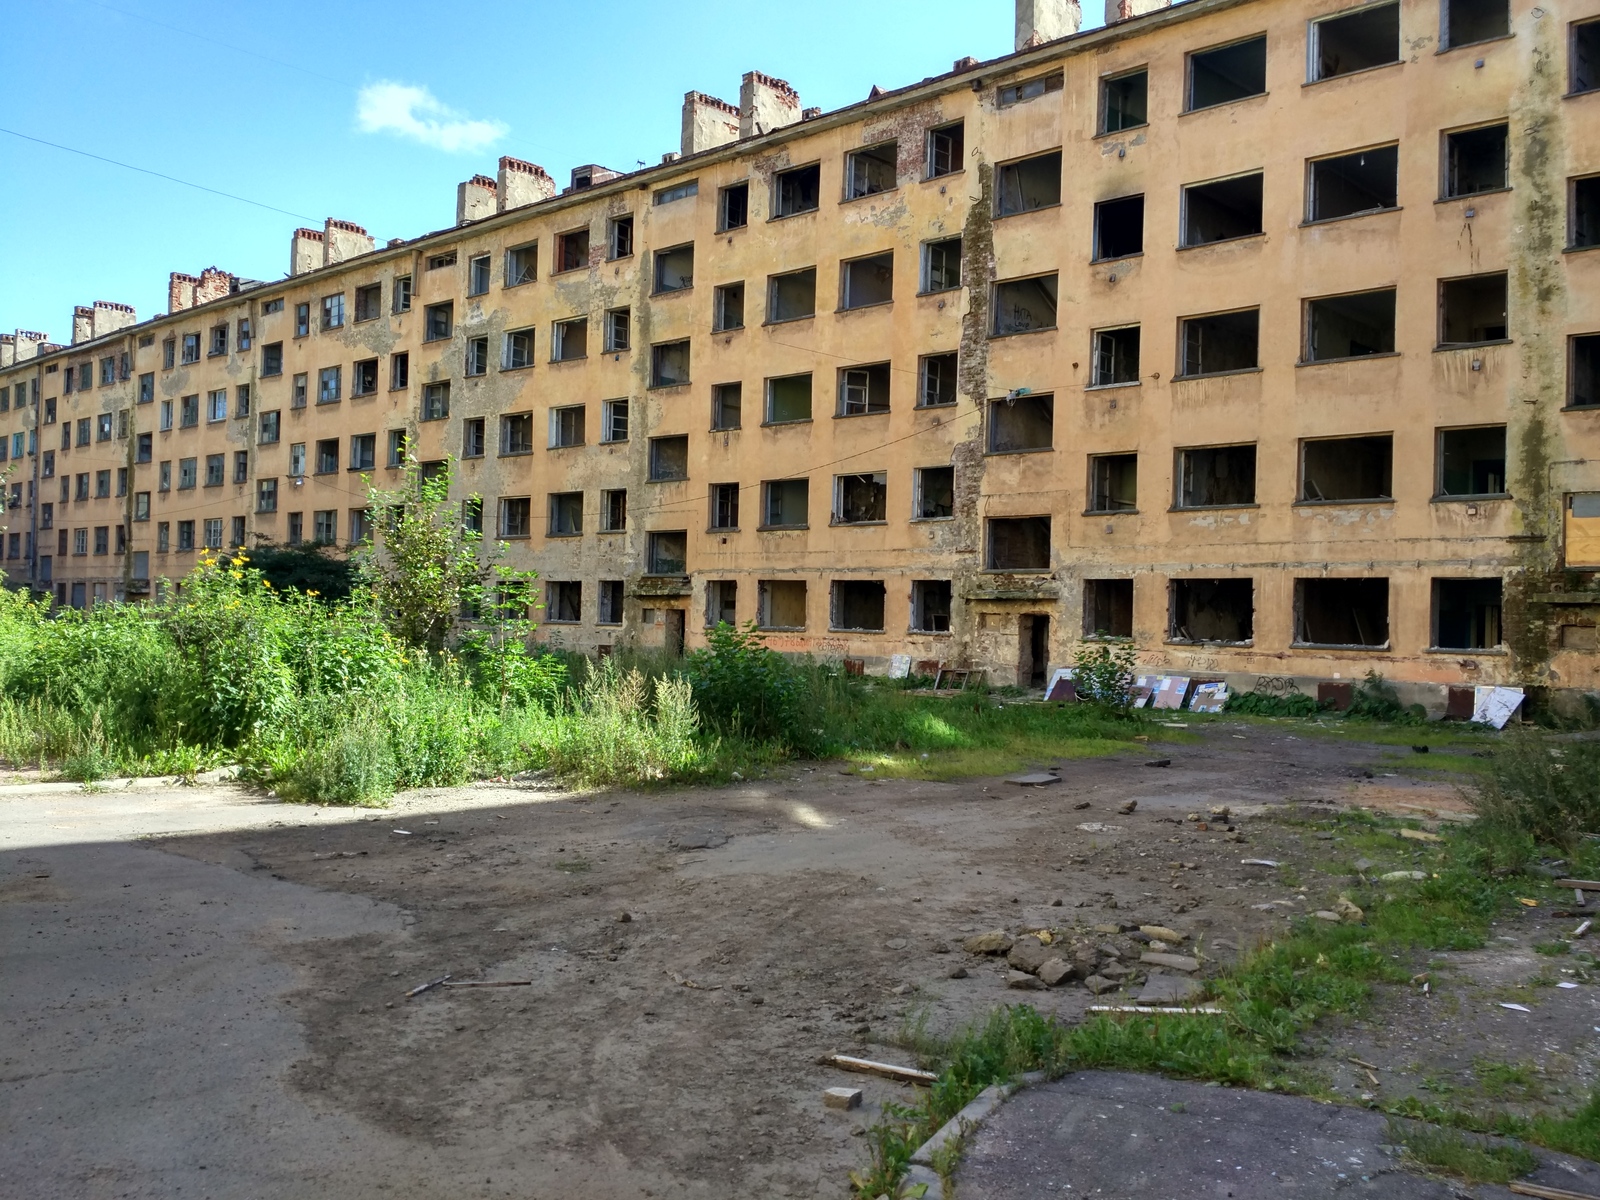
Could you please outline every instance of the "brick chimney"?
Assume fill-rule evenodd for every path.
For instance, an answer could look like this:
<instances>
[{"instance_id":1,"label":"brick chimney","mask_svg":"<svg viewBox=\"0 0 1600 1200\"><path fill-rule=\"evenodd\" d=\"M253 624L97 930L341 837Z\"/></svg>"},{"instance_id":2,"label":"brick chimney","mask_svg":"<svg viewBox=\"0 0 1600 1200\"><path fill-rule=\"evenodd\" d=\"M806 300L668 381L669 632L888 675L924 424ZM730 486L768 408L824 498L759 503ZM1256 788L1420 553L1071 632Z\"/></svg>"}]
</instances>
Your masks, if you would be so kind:
<instances>
[{"instance_id":1,"label":"brick chimney","mask_svg":"<svg viewBox=\"0 0 1600 1200\"><path fill-rule=\"evenodd\" d=\"M798 122L803 114L798 92L786 81L751 71L743 76L740 93L740 137L756 136Z\"/></svg>"},{"instance_id":2,"label":"brick chimney","mask_svg":"<svg viewBox=\"0 0 1600 1200\"><path fill-rule=\"evenodd\" d=\"M556 191L554 180L540 165L509 157L500 157L496 183L497 212L537 203L553 197Z\"/></svg>"},{"instance_id":3,"label":"brick chimney","mask_svg":"<svg viewBox=\"0 0 1600 1200\"><path fill-rule=\"evenodd\" d=\"M169 274L168 313L176 313L194 307L196 288L200 281L197 277L183 273L173 272Z\"/></svg>"},{"instance_id":4,"label":"brick chimney","mask_svg":"<svg viewBox=\"0 0 1600 1200\"><path fill-rule=\"evenodd\" d=\"M479 174L457 185L455 225L459 226L494 215L498 211L497 196L497 180Z\"/></svg>"},{"instance_id":5,"label":"brick chimney","mask_svg":"<svg viewBox=\"0 0 1600 1200\"><path fill-rule=\"evenodd\" d=\"M1170 7L1172 0L1106 0L1105 9L1105 19L1107 25Z\"/></svg>"},{"instance_id":6,"label":"brick chimney","mask_svg":"<svg viewBox=\"0 0 1600 1200\"><path fill-rule=\"evenodd\" d=\"M71 340L72 345L76 345L92 340L94 336L93 323L94 311L91 307L83 306L76 306L73 311L72 335Z\"/></svg>"},{"instance_id":7,"label":"brick chimney","mask_svg":"<svg viewBox=\"0 0 1600 1200\"><path fill-rule=\"evenodd\" d=\"M323 231L305 228L295 229L292 239L290 276L297 276L320 268L324 261L324 246L325 240Z\"/></svg>"},{"instance_id":8,"label":"brick chimney","mask_svg":"<svg viewBox=\"0 0 1600 1200\"><path fill-rule=\"evenodd\" d=\"M741 125L739 108L717 98L695 91L685 93L682 110L680 150L685 156L733 142L739 138Z\"/></svg>"},{"instance_id":9,"label":"brick chimney","mask_svg":"<svg viewBox=\"0 0 1600 1200\"><path fill-rule=\"evenodd\" d=\"M375 244L373 237L362 227L351 222L328 218L325 222L322 266L332 265L373 251Z\"/></svg>"},{"instance_id":10,"label":"brick chimney","mask_svg":"<svg viewBox=\"0 0 1600 1200\"><path fill-rule=\"evenodd\" d=\"M238 280L236 276L215 267L209 267L203 270L194 288L193 302L196 306L226 297L238 290Z\"/></svg>"},{"instance_id":11,"label":"brick chimney","mask_svg":"<svg viewBox=\"0 0 1600 1200\"><path fill-rule=\"evenodd\" d=\"M1015 49L1019 52L1044 43L1069 36L1077 32L1081 23L1081 10L1078 0L1015 0ZM1107 0L1108 6L1118 0Z\"/></svg>"},{"instance_id":12,"label":"brick chimney","mask_svg":"<svg viewBox=\"0 0 1600 1200\"><path fill-rule=\"evenodd\" d=\"M0 334L0 368L11 366L16 363L16 337L12 334Z\"/></svg>"}]
</instances>

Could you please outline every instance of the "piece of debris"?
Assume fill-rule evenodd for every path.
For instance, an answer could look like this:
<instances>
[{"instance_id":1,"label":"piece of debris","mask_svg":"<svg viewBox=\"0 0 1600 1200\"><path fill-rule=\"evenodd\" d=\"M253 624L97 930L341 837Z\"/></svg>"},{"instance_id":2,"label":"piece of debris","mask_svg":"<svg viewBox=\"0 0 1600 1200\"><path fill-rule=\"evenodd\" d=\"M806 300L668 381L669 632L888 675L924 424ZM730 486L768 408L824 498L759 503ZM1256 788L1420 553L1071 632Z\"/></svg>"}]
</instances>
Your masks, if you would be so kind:
<instances>
[{"instance_id":1,"label":"piece of debris","mask_svg":"<svg viewBox=\"0 0 1600 1200\"><path fill-rule=\"evenodd\" d=\"M1560 981L1556 986L1561 989L1568 990L1576 989L1580 986L1576 982L1566 981Z\"/></svg>"},{"instance_id":2,"label":"piece of debris","mask_svg":"<svg viewBox=\"0 0 1600 1200\"><path fill-rule=\"evenodd\" d=\"M1131 1005L1090 1005L1088 1012L1148 1014L1193 1015L1225 1015L1226 1010L1211 1006L1199 1007L1165 1006L1138 1004Z\"/></svg>"},{"instance_id":3,"label":"piece of debris","mask_svg":"<svg viewBox=\"0 0 1600 1200\"><path fill-rule=\"evenodd\" d=\"M1344 921L1352 923L1361 923L1364 919L1364 911L1350 899L1347 895L1341 894L1335 902L1333 909Z\"/></svg>"},{"instance_id":4,"label":"piece of debris","mask_svg":"<svg viewBox=\"0 0 1600 1200\"><path fill-rule=\"evenodd\" d=\"M1400 870L1386 873L1378 878L1384 882L1419 881L1427 879L1427 875L1424 871L1410 870Z\"/></svg>"},{"instance_id":5,"label":"piece of debris","mask_svg":"<svg viewBox=\"0 0 1600 1200\"><path fill-rule=\"evenodd\" d=\"M708 986L697 983L672 971L664 971L677 985L696 990L716 991L722 989L722 985L714 985Z\"/></svg>"},{"instance_id":6,"label":"piece of debris","mask_svg":"<svg viewBox=\"0 0 1600 1200\"><path fill-rule=\"evenodd\" d=\"M1162 973L1148 976L1137 998L1138 1004L1181 1004L1199 997L1204 991L1203 985L1198 981L1190 978Z\"/></svg>"},{"instance_id":7,"label":"piece of debris","mask_svg":"<svg viewBox=\"0 0 1600 1200\"><path fill-rule=\"evenodd\" d=\"M1176 931L1164 926L1154 925L1141 925L1138 930L1150 937L1168 943L1177 944L1186 940L1187 935Z\"/></svg>"},{"instance_id":8,"label":"piece of debris","mask_svg":"<svg viewBox=\"0 0 1600 1200\"><path fill-rule=\"evenodd\" d=\"M1422 830L1403 828L1398 831L1398 835L1403 839L1426 842L1439 842L1443 840L1440 835Z\"/></svg>"},{"instance_id":9,"label":"piece of debris","mask_svg":"<svg viewBox=\"0 0 1600 1200\"><path fill-rule=\"evenodd\" d=\"M1099 822L1088 822L1077 825L1077 829L1084 832L1095 833L1113 833L1122 831L1122 827L1110 824L1106 824Z\"/></svg>"},{"instance_id":10,"label":"piece of debris","mask_svg":"<svg viewBox=\"0 0 1600 1200\"><path fill-rule=\"evenodd\" d=\"M444 984L451 979L451 975L447 974L420 985L405 993L405 998L409 999Z\"/></svg>"},{"instance_id":11,"label":"piece of debris","mask_svg":"<svg viewBox=\"0 0 1600 1200\"><path fill-rule=\"evenodd\" d=\"M1045 986L1042 981L1035 976L1025 971L1017 970L1011 970L1006 973L1005 980L1007 988L1022 990L1040 990Z\"/></svg>"},{"instance_id":12,"label":"piece of debris","mask_svg":"<svg viewBox=\"0 0 1600 1200\"><path fill-rule=\"evenodd\" d=\"M1363 857L1356 860L1352 863L1352 868L1355 873L1364 875L1371 870L1376 865L1373 861Z\"/></svg>"},{"instance_id":13,"label":"piece of debris","mask_svg":"<svg viewBox=\"0 0 1600 1200\"><path fill-rule=\"evenodd\" d=\"M1197 959L1189 956L1147 951L1140 955L1140 963L1187 972L1194 972L1199 970L1201 965Z\"/></svg>"},{"instance_id":14,"label":"piece of debris","mask_svg":"<svg viewBox=\"0 0 1600 1200\"><path fill-rule=\"evenodd\" d=\"M1146 767L1159 768L1165 768L1171 766L1171 758L1163 758L1145 762Z\"/></svg>"},{"instance_id":15,"label":"piece of debris","mask_svg":"<svg viewBox=\"0 0 1600 1200\"><path fill-rule=\"evenodd\" d=\"M963 979L968 977L967 967L958 965L948 972L947 977L951 979Z\"/></svg>"},{"instance_id":16,"label":"piece of debris","mask_svg":"<svg viewBox=\"0 0 1600 1200\"><path fill-rule=\"evenodd\" d=\"M1531 1009L1521 1004L1512 1002L1500 1002L1499 1006L1505 1009L1526 1013L1531 1013Z\"/></svg>"},{"instance_id":17,"label":"piece of debris","mask_svg":"<svg viewBox=\"0 0 1600 1200\"><path fill-rule=\"evenodd\" d=\"M1129 799L1120 804L1117 809L1118 813L1125 815L1133 813L1136 809L1138 803L1136 799Z\"/></svg>"},{"instance_id":18,"label":"piece of debris","mask_svg":"<svg viewBox=\"0 0 1600 1200\"><path fill-rule=\"evenodd\" d=\"M892 950L905 950L909 942L904 938L893 938L885 943L886 948Z\"/></svg>"},{"instance_id":19,"label":"piece of debris","mask_svg":"<svg viewBox=\"0 0 1600 1200\"><path fill-rule=\"evenodd\" d=\"M1084 980L1084 987L1096 996L1114 989L1119 986L1116 981L1097 974L1092 974Z\"/></svg>"},{"instance_id":20,"label":"piece of debris","mask_svg":"<svg viewBox=\"0 0 1600 1200\"><path fill-rule=\"evenodd\" d=\"M1090 801L1080 801L1073 804L1074 810L1085 810L1091 807Z\"/></svg>"},{"instance_id":21,"label":"piece of debris","mask_svg":"<svg viewBox=\"0 0 1600 1200\"><path fill-rule=\"evenodd\" d=\"M718 830L704 830L683 834L673 840L670 844L680 850L702 850L719 848L728 841L727 836Z\"/></svg>"},{"instance_id":22,"label":"piece of debris","mask_svg":"<svg viewBox=\"0 0 1600 1200\"><path fill-rule=\"evenodd\" d=\"M1040 772L1035 772L1007 778L1006 782L1020 786L1039 787L1060 783L1062 778L1058 775Z\"/></svg>"},{"instance_id":23,"label":"piece of debris","mask_svg":"<svg viewBox=\"0 0 1600 1200\"><path fill-rule=\"evenodd\" d=\"M1571 937L1576 938L1584 937L1590 930L1592 926L1592 920L1584 920L1572 933Z\"/></svg>"},{"instance_id":24,"label":"piece of debris","mask_svg":"<svg viewBox=\"0 0 1600 1200\"><path fill-rule=\"evenodd\" d=\"M618 923L629 923L633 921L634 917L632 913L625 910L617 913L613 919Z\"/></svg>"},{"instance_id":25,"label":"piece of debris","mask_svg":"<svg viewBox=\"0 0 1600 1200\"><path fill-rule=\"evenodd\" d=\"M1253 858L1241 860L1241 865L1262 867L1269 868L1277 868L1282 865L1278 860L1258 859Z\"/></svg>"},{"instance_id":26,"label":"piece of debris","mask_svg":"<svg viewBox=\"0 0 1600 1200\"><path fill-rule=\"evenodd\" d=\"M413 836L412 831L396 828L391 831L395 834L407 836Z\"/></svg>"},{"instance_id":27,"label":"piece of debris","mask_svg":"<svg viewBox=\"0 0 1600 1200\"><path fill-rule=\"evenodd\" d=\"M1426 744L1415 744L1410 747L1414 753L1423 754L1430 753L1430 746Z\"/></svg>"},{"instance_id":28,"label":"piece of debris","mask_svg":"<svg viewBox=\"0 0 1600 1200\"><path fill-rule=\"evenodd\" d=\"M1600 891L1600 882L1571 879L1558 879L1554 881L1556 887L1569 888L1581 891Z\"/></svg>"},{"instance_id":29,"label":"piece of debris","mask_svg":"<svg viewBox=\"0 0 1600 1200\"><path fill-rule=\"evenodd\" d=\"M850 1110L860 1107L862 1102L862 1093L860 1089L856 1089L841 1087L829 1087L824 1090L823 1101L825 1107L843 1110Z\"/></svg>"},{"instance_id":30,"label":"piece of debris","mask_svg":"<svg viewBox=\"0 0 1600 1200\"><path fill-rule=\"evenodd\" d=\"M1073 967L1060 957L1054 957L1045 961L1038 969L1036 973L1038 979L1046 985L1053 987L1058 985L1069 978L1073 972Z\"/></svg>"},{"instance_id":31,"label":"piece of debris","mask_svg":"<svg viewBox=\"0 0 1600 1200\"><path fill-rule=\"evenodd\" d=\"M1518 1181L1514 1181L1508 1184L1508 1190L1515 1194L1534 1197L1538 1200L1600 1200L1600 1196L1590 1193L1586 1193L1555 1187Z\"/></svg>"},{"instance_id":32,"label":"piece of debris","mask_svg":"<svg viewBox=\"0 0 1600 1200\"><path fill-rule=\"evenodd\" d=\"M1313 918L1331 923L1340 923L1342 919L1338 913L1328 910L1317 910L1311 914Z\"/></svg>"},{"instance_id":33,"label":"piece of debris","mask_svg":"<svg viewBox=\"0 0 1600 1200\"><path fill-rule=\"evenodd\" d=\"M845 1070L876 1075L898 1081L925 1084L934 1082L937 1078L936 1074L924 1070L834 1053L823 1056L819 1061L820 1065L831 1065Z\"/></svg>"},{"instance_id":34,"label":"piece of debris","mask_svg":"<svg viewBox=\"0 0 1600 1200\"><path fill-rule=\"evenodd\" d=\"M1001 929L972 935L962 942L963 950L972 954L1003 954L1009 952L1013 944L1013 939Z\"/></svg>"},{"instance_id":35,"label":"piece of debris","mask_svg":"<svg viewBox=\"0 0 1600 1200\"><path fill-rule=\"evenodd\" d=\"M1024 937L1015 942L1007 956L1007 962L1013 969L1023 971L1030 974L1036 973L1053 956L1039 941L1031 937Z\"/></svg>"},{"instance_id":36,"label":"piece of debris","mask_svg":"<svg viewBox=\"0 0 1600 1200\"><path fill-rule=\"evenodd\" d=\"M532 986L533 980L515 980L513 981L445 981L442 986L449 988L483 988Z\"/></svg>"}]
</instances>

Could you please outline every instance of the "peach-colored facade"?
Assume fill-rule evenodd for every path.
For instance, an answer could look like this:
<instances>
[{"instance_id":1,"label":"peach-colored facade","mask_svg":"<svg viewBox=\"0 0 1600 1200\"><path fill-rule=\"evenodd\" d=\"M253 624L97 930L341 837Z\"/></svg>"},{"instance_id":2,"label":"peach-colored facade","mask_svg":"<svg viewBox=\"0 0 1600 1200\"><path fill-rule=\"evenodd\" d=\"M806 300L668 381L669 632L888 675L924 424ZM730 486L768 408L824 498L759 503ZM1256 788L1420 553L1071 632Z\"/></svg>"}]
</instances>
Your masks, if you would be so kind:
<instances>
[{"instance_id":1,"label":"peach-colored facade","mask_svg":"<svg viewBox=\"0 0 1600 1200\"><path fill-rule=\"evenodd\" d=\"M558 193L538 169L512 161L461 186L456 228L380 248L348 222L295 235L292 279L244 286L219 273L175 284L173 313L35 354L24 340L0 358L0 395L30 395L0 414L11 457L7 575L73 605L149 591L138 579L181 578L210 533L220 544L350 536L366 484L393 480L392 436L423 461L459 458L455 487L550 585L540 635L575 648L700 642L709 619L761 620L776 647L886 666L891 656L984 669L995 682L1032 682L1097 631L1131 638L1145 666L1234 682L1354 679L1376 669L1437 711L1450 684L1515 683L1568 692L1600 688L1594 549L1600 501L1600 407L1583 372L1600 327L1600 253L1582 221L1600 166L1600 89L1583 90L1579 57L1600 0L1516 1L1447 39L1455 17L1437 0L1349 8L1337 0L1196 0L929 79L832 114L805 113L781 81L749 76L740 107L690 93L681 158ZM557 324L582 318L585 353L557 362ZM1346 170L1385 195L1356 205L1328 179ZM806 289L775 278L814 269L814 312L788 319ZM1100 204L1142 195L1140 220ZM728 190L745 186L744 221L730 220ZM1145 71L1144 120L1126 87ZM738 419L713 402L739 384ZM810 418L794 418L810 374Z\"/></svg>"}]
</instances>

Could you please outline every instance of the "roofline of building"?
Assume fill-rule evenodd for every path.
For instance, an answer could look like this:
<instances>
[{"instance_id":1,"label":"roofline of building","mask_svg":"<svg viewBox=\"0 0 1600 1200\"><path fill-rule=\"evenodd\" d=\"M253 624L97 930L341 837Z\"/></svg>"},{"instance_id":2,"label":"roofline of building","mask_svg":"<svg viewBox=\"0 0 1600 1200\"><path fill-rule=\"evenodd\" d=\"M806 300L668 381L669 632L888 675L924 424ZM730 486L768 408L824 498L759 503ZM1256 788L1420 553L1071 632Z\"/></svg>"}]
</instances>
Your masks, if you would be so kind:
<instances>
[{"instance_id":1,"label":"roofline of building","mask_svg":"<svg viewBox=\"0 0 1600 1200\"><path fill-rule=\"evenodd\" d=\"M1001 77L1071 55L1093 51L1121 38L1253 3L1259 0L1179 0L1170 6L991 59L971 67L934 76L793 124L628 173L587 189L568 190L549 198L460 225L453 225L277 281L252 281L230 295L173 313L164 313L96 338L2 368L0 374L70 357L196 314L225 308L245 296L297 285L328 273L347 270L354 264L377 265L421 252L469 229L493 231L534 216L542 216L632 190L651 190L699 169L775 147L793 139L858 121L870 114L886 114L950 92L991 82L987 77Z\"/></svg>"}]
</instances>

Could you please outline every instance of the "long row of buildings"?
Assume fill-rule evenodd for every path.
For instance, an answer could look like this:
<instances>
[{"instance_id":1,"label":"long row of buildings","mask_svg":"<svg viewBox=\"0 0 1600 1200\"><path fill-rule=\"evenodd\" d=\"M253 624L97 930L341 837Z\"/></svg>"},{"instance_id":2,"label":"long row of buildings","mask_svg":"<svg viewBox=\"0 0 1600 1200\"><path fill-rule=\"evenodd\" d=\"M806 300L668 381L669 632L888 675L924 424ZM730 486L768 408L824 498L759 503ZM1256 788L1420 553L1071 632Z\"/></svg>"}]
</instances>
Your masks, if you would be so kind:
<instances>
[{"instance_id":1,"label":"long row of buildings","mask_svg":"<svg viewBox=\"0 0 1600 1200\"><path fill-rule=\"evenodd\" d=\"M694 644L716 620L758 621L776 647L883 666L894 654L1036 685L1085 638L1132 639L1144 666L1271 688L1382 673L1437 709L1451 686L1516 682L1570 698L1600 682L1600 0L1193 0L1173 7L1123 0L1086 34L1068 0L1017 0L1017 52L953 69L829 114L805 107L787 82L751 72L735 105L697 92L684 98L681 151L632 174L585 165L560 190L543 168L510 158L459 186L453 227L384 246L347 220L295 231L287 277L263 284L216 270L171 276L168 312L143 322L121 304L78 308L70 346L25 331L0 339L0 452L6 456L5 576L74 607L138 597L188 572L201 548L319 540L343 548L367 536L366 480L395 481L404 459L453 460L463 513L543 578L542 636L576 648Z\"/></svg>"}]
</instances>

